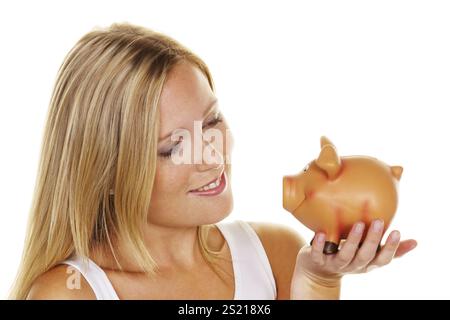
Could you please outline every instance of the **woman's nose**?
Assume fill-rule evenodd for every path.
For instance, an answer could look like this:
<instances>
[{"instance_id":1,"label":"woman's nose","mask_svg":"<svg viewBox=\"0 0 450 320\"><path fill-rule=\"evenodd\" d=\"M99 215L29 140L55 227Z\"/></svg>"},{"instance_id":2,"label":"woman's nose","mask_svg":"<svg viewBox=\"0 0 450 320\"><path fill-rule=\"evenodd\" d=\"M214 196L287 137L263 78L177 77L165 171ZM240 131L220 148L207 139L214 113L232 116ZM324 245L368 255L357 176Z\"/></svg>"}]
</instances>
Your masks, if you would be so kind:
<instances>
[{"instance_id":1,"label":"woman's nose","mask_svg":"<svg viewBox=\"0 0 450 320\"><path fill-rule=\"evenodd\" d=\"M224 165L224 158L222 150L224 149L220 146L217 146L216 143L211 142L203 140L202 159L201 163L196 164L198 170L201 171L213 170L214 169L219 168Z\"/></svg>"},{"instance_id":2,"label":"woman's nose","mask_svg":"<svg viewBox=\"0 0 450 320\"><path fill-rule=\"evenodd\" d=\"M224 165L220 164L196 164L196 167L199 172L214 170L220 171L222 166Z\"/></svg>"}]
</instances>

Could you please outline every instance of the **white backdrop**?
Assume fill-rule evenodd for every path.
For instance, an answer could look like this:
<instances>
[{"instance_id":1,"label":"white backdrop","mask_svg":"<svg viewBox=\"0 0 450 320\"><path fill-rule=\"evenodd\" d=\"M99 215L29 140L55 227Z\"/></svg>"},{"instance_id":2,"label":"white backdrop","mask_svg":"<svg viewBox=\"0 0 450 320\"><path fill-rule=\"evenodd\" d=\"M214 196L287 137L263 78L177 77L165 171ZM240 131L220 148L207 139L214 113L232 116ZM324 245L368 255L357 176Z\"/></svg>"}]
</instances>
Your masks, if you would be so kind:
<instances>
[{"instance_id":1,"label":"white backdrop","mask_svg":"<svg viewBox=\"0 0 450 320\"><path fill-rule=\"evenodd\" d=\"M213 73L220 105L234 135L233 174L234 210L229 219L259 220L292 225L309 241L313 234L282 208L281 176L298 172L306 163L318 155L320 135L326 135L333 141L341 155L363 154L375 156L392 165L403 165L404 171L400 184L400 205L392 227L400 230L404 238L417 238L419 245L411 254L369 274L344 277L342 299L448 299L450 282L445 273L449 270L448 235L450 216L448 203L450 174L447 170L450 162L448 109L450 102L450 4L446 1L225 1L213 1L40 1L4 2L0 4L1 55L0 174L0 297L5 298L18 266L36 173L43 129L50 96L59 66L67 53L80 37L96 26L107 26L114 22L130 22L163 32L177 39L202 57Z\"/></svg>"}]
</instances>

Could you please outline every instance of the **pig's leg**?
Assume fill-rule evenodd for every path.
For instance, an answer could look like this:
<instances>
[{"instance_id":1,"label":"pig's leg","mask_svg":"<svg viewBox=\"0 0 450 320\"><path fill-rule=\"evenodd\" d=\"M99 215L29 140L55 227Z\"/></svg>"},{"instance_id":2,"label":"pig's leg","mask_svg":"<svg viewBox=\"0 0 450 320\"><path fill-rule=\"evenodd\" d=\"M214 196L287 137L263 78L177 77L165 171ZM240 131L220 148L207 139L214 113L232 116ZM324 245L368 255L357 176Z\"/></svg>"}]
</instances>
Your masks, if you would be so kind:
<instances>
[{"instance_id":1,"label":"pig's leg","mask_svg":"<svg viewBox=\"0 0 450 320\"><path fill-rule=\"evenodd\" d=\"M327 221L328 226L327 228L325 242L324 246L323 253L329 255L337 253L339 248L341 231L340 217L340 213L339 210L337 210L334 221ZM314 238L310 241L310 245L312 245Z\"/></svg>"},{"instance_id":2,"label":"pig's leg","mask_svg":"<svg viewBox=\"0 0 450 320\"><path fill-rule=\"evenodd\" d=\"M340 241L340 237L339 233L335 232L328 234L327 235L323 251L323 253L328 255L337 253Z\"/></svg>"},{"instance_id":3,"label":"pig's leg","mask_svg":"<svg viewBox=\"0 0 450 320\"><path fill-rule=\"evenodd\" d=\"M324 247L323 252L323 253L328 255L337 253L338 251L339 244L340 242L339 237L332 237L332 238L327 236ZM314 240L314 238L310 241L310 245L312 245Z\"/></svg>"},{"instance_id":4,"label":"pig's leg","mask_svg":"<svg viewBox=\"0 0 450 320\"><path fill-rule=\"evenodd\" d=\"M336 208L334 211L334 215L331 215L328 222L328 229L324 247L323 252L324 254L328 255L337 253L339 246L341 238L342 226L342 209Z\"/></svg>"}]
</instances>

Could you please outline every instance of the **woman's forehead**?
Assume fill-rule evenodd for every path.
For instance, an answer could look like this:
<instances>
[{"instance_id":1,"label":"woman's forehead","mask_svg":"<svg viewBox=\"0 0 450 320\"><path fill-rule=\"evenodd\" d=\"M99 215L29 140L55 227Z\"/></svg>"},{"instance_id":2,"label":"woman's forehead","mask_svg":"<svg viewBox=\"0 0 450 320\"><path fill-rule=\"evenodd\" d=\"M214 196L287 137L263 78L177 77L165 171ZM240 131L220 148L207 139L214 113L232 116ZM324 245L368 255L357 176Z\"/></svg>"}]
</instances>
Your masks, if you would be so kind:
<instances>
[{"instance_id":1,"label":"woman's forehead","mask_svg":"<svg viewBox=\"0 0 450 320\"><path fill-rule=\"evenodd\" d=\"M189 63L180 63L173 68L166 79L161 95L159 104L160 112L160 137L164 137L172 131L178 128L189 127L193 126L193 121L198 120L202 120L205 112L216 99L210 87L206 76L197 68Z\"/></svg>"}]
</instances>

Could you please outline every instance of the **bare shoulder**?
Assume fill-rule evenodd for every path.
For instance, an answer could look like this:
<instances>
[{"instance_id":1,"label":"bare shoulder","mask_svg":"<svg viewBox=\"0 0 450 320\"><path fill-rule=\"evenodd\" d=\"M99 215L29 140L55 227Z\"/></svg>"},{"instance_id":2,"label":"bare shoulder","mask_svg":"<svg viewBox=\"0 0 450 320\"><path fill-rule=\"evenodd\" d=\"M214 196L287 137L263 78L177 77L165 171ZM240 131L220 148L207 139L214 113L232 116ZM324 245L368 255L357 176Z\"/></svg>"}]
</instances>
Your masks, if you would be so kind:
<instances>
[{"instance_id":1,"label":"bare shoulder","mask_svg":"<svg viewBox=\"0 0 450 320\"><path fill-rule=\"evenodd\" d=\"M297 247L301 248L306 242L303 238L294 228L281 224L265 222L254 222L248 221L248 223L255 231L263 242L263 245L267 245L269 247L276 247L278 250L281 247L287 248L292 247L297 248Z\"/></svg>"},{"instance_id":2,"label":"bare shoulder","mask_svg":"<svg viewBox=\"0 0 450 320\"><path fill-rule=\"evenodd\" d=\"M54 267L40 276L34 281L27 297L30 300L88 300L97 299L93 291L83 276L76 270L68 265L61 264Z\"/></svg>"},{"instance_id":3,"label":"bare shoulder","mask_svg":"<svg viewBox=\"0 0 450 320\"><path fill-rule=\"evenodd\" d=\"M262 222L248 222L258 235L269 259L277 286L278 299L290 299L290 289L291 281L295 266L298 252L306 243L302 236L293 228L282 224L278 224Z\"/></svg>"}]
</instances>

